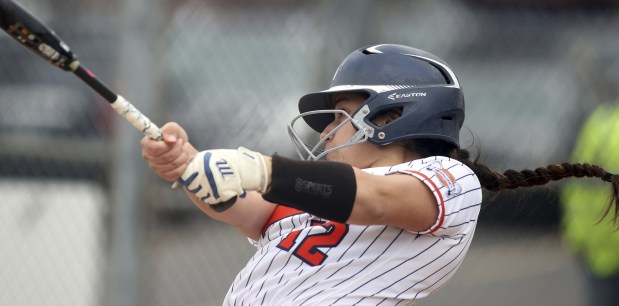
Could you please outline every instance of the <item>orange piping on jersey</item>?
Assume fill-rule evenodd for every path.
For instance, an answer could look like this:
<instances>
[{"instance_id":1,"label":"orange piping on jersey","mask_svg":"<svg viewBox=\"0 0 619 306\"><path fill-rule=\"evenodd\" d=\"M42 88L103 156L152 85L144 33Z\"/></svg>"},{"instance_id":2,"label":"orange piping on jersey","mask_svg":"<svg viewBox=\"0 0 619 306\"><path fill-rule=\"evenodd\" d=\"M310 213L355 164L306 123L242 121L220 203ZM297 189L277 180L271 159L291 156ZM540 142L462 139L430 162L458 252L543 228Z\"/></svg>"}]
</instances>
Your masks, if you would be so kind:
<instances>
[{"instance_id":1,"label":"orange piping on jersey","mask_svg":"<svg viewBox=\"0 0 619 306\"><path fill-rule=\"evenodd\" d=\"M441 193L438 187L437 186L429 177L422 173L417 171L411 170L403 170L406 172L417 174L430 183L432 187L438 196L439 199L440 211L439 223L426 234L431 234L438 230L443 225L445 217L445 206L443 198Z\"/></svg>"},{"instance_id":2,"label":"orange piping on jersey","mask_svg":"<svg viewBox=\"0 0 619 306\"><path fill-rule=\"evenodd\" d=\"M269 226L278 221L290 216L299 214L303 213L302 211L284 206L280 205L277 205L274 210L271 216L270 216L262 230L262 234L264 234Z\"/></svg>"}]
</instances>

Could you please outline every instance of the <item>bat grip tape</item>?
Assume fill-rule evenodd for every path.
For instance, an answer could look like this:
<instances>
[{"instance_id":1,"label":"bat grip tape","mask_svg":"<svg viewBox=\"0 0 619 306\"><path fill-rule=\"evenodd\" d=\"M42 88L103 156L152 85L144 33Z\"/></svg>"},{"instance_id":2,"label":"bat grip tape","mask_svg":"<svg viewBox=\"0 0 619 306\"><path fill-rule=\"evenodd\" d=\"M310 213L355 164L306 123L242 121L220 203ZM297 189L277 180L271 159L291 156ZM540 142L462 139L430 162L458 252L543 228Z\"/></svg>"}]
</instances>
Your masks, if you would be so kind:
<instances>
[{"instance_id":1,"label":"bat grip tape","mask_svg":"<svg viewBox=\"0 0 619 306\"><path fill-rule=\"evenodd\" d=\"M270 190L263 195L264 200L303 211L331 221L346 222L351 214L355 200L357 187L355 174L352 166L343 163L327 161L303 161L286 158L275 154L272 158L272 173Z\"/></svg>"}]
</instances>

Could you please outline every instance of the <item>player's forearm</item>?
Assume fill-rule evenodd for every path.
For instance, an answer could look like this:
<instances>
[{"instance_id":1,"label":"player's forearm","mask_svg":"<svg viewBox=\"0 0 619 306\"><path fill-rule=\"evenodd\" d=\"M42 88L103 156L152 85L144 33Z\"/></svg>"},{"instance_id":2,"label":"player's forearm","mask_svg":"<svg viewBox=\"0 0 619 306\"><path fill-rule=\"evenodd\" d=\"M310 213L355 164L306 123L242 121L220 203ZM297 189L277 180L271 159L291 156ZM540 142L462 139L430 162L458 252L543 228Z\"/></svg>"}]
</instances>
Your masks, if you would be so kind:
<instances>
[{"instance_id":1,"label":"player's forearm","mask_svg":"<svg viewBox=\"0 0 619 306\"><path fill-rule=\"evenodd\" d=\"M382 224L395 226L414 231L422 231L432 225L436 219L436 201L427 187L416 178L406 175L377 176L368 174L345 163L322 161L301 161L275 155L270 158L244 148L237 150L212 150L200 152L192 161L179 181L191 195L194 202L213 218L237 226L244 232L255 234L264 224L274 209L268 202L275 203L294 208L333 221L360 224ZM244 191L256 191L263 193L262 198L241 199L224 212L213 211L209 205L226 205L225 202L244 193ZM252 220L248 226L246 220Z\"/></svg>"},{"instance_id":2,"label":"player's forearm","mask_svg":"<svg viewBox=\"0 0 619 306\"><path fill-rule=\"evenodd\" d=\"M272 213L275 205L267 202L256 192L248 192L245 198L238 198L232 206L224 211L218 212L209 204L204 203L193 194L185 190L185 192L195 205L206 214L210 217L221 222L235 226L240 231L246 236L257 241L260 236L262 228Z\"/></svg>"}]
</instances>

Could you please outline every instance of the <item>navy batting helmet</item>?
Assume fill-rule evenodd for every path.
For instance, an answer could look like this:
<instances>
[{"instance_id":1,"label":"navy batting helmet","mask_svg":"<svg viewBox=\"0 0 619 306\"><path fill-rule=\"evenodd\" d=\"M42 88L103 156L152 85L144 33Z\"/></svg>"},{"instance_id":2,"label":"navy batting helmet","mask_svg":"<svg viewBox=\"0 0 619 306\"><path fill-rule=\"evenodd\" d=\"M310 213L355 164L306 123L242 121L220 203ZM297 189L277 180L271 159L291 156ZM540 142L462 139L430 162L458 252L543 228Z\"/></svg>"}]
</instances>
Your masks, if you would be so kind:
<instances>
[{"instance_id":1,"label":"navy batting helmet","mask_svg":"<svg viewBox=\"0 0 619 306\"><path fill-rule=\"evenodd\" d=\"M358 132L351 142L368 141L378 145L382 145L405 139L439 139L459 147L459 132L464 120L464 100L461 87L452 69L441 59L432 54L412 47L390 44L382 44L356 50L345 58L335 73L329 89L320 92L307 94L300 99L299 104L300 115L289 125L290 134L297 145L301 143L291 125L299 118L303 118L308 125L317 132L322 132L333 119L334 106L332 97L336 94L350 92L364 92L369 96L356 112L349 117ZM382 126L378 126L371 121L378 115L396 107L403 112L399 118ZM318 158L324 155L317 156L312 153L318 146L308 148L305 144L305 152L310 154L310 158Z\"/></svg>"}]
</instances>

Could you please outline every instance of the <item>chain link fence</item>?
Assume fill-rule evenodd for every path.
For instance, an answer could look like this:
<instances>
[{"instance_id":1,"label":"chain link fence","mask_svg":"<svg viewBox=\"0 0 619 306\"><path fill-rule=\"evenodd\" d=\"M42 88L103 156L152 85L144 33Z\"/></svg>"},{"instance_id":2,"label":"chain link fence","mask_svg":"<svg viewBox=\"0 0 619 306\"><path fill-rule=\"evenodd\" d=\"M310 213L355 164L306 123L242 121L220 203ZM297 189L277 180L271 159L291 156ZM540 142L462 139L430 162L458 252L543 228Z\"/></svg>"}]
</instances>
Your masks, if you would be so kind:
<instances>
[{"instance_id":1,"label":"chain link fence","mask_svg":"<svg viewBox=\"0 0 619 306\"><path fill-rule=\"evenodd\" d=\"M435 53L453 66L464 88L468 114L462 134L463 146L481 147L481 161L498 169L534 167L567 160L580 123L595 105L614 100L619 96L619 12L610 1L442 1L420 0L272 1L66 0L60 1L20 0L21 4L49 24L88 67L157 123L176 121L186 128L196 148L235 148L241 145L268 154L296 155L285 128L296 112L296 100L305 93L325 89L339 62L354 49L370 44L395 43L410 45ZM209 220L180 193L148 171L139 155L140 134L110 111L105 101L70 74L54 69L4 34L0 36L0 184L0 305L220 305L231 281L255 250L240 233L225 225ZM511 193L488 201L481 223L505 223L509 229L524 221L538 219L543 226L556 230L558 209L555 193L558 184L524 194ZM466 261L458 283L476 276ZM519 305L523 302L502 298L503 305ZM541 292L538 301L555 303ZM536 240L534 248L541 249L549 244ZM467 299L457 282L453 290ZM476 305L494 305L474 297ZM551 244L560 250L555 234ZM434 305L431 297L421 305ZM471 253L481 254L474 244ZM443 295L438 301L450 301Z\"/></svg>"}]
</instances>

